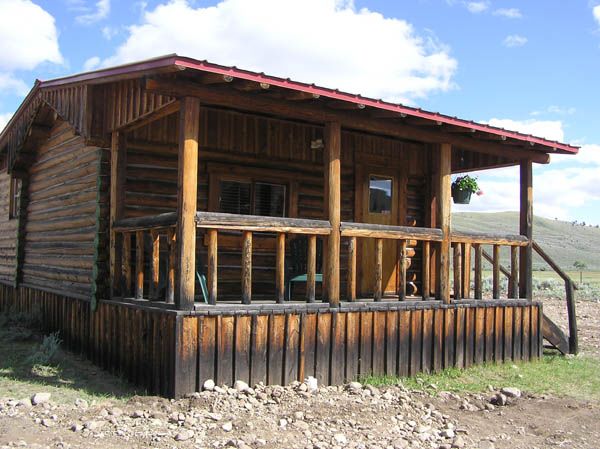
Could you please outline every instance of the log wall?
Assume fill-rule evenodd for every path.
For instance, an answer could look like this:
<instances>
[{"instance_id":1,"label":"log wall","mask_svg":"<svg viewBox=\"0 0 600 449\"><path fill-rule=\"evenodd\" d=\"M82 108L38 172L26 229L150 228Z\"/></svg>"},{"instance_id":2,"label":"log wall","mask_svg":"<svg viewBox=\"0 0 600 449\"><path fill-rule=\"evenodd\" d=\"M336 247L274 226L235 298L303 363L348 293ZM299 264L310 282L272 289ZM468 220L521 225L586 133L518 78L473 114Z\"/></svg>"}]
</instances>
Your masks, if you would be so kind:
<instances>
[{"instance_id":1,"label":"log wall","mask_svg":"<svg viewBox=\"0 0 600 449\"><path fill-rule=\"evenodd\" d=\"M96 241L102 214L98 204L106 204L104 196L98 191L102 160L106 161L105 150L95 147L86 146L84 139L65 121L57 120L50 133L49 139L36 149L33 162L28 169L27 207L24 228L23 246L24 250L21 272L21 280L25 286L42 288L90 299L94 280L94 262L97 250Z\"/></svg>"},{"instance_id":2,"label":"log wall","mask_svg":"<svg viewBox=\"0 0 600 449\"><path fill-rule=\"evenodd\" d=\"M322 384L336 384L370 375L411 376L421 372L433 372L452 367L465 368L475 364L538 359L542 354L542 308L540 304L517 300L500 302L484 301L445 305L436 302L420 303L343 304L340 309L330 309L325 305L239 309L235 312L215 307L211 313L198 311L187 314L139 305L102 301L94 313L89 302L25 287L15 288L0 284L0 312L12 311L39 314L46 332L58 331L67 348L88 358L101 367L155 394L178 396L197 391L206 378L230 385L239 378L252 385L260 381L271 384L286 384L312 375Z\"/></svg>"},{"instance_id":3,"label":"log wall","mask_svg":"<svg viewBox=\"0 0 600 449\"><path fill-rule=\"evenodd\" d=\"M11 176L4 170L0 172L0 282L13 284L15 278L16 262L16 242L18 223L18 219L14 219L9 218L10 188Z\"/></svg>"}]
</instances>

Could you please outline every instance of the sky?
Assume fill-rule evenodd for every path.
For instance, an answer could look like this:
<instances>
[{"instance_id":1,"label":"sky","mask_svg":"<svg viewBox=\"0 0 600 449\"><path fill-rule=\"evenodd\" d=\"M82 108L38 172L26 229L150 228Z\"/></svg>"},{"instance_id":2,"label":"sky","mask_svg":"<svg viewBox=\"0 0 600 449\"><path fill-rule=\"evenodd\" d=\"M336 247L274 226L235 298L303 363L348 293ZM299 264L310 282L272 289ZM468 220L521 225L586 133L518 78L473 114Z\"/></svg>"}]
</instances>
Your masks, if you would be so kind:
<instances>
[{"instance_id":1,"label":"sky","mask_svg":"<svg viewBox=\"0 0 600 449\"><path fill-rule=\"evenodd\" d=\"M0 128L4 127L37 78L42 80L172 53L263 72L402 103L582 146L578 156L554 156L550 165L534 165L534 211L535 215L600 225L600 0L279 0L156 0L138 1L94 0L0 0ZM455 211L492 211L518 210L519 172L513 167L477 173L483 195L475 197L469 206L453 206Z\"/></svg>"}]
</instances>

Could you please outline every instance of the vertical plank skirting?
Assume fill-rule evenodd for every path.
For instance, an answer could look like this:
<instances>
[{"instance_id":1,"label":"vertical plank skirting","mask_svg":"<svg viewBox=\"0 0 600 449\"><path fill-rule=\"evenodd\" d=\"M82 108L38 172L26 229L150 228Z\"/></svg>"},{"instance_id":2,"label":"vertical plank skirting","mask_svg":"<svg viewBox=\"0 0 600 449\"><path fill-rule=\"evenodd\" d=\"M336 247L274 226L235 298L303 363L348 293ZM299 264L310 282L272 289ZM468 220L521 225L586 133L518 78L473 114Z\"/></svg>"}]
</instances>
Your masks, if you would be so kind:
<instances>
[{"instance_id":1,"label":"vertical plank skirting","mask_svg":"<svg viewBox=\"0 0 600 449\"><path fill-rule=\"evenodd\" d=\"M407 376L456 366L462 368L473 364L534 359L541 356L541 307L538 303L513 300L499 303L477 302L443 305L438 304L413 306L396 302L386 309L379 303L374 311L367 308L306 310L300 311L292 309L253 313L242 311L219 314L181 313L116 302L100 301L94 313L86 301L23 287L17 288L0 283L0 312L10 309L25 313L39 312L43 319L43 327L46 332L60 331L66 347L83 355L104 368L145 389L148 393L169 396L181 396L199 389L207 378L230 385L239 378L254 386L258 382L285 384L314 375L321 385L336 384L371 375Z\"/></svg>"}]
</instances>

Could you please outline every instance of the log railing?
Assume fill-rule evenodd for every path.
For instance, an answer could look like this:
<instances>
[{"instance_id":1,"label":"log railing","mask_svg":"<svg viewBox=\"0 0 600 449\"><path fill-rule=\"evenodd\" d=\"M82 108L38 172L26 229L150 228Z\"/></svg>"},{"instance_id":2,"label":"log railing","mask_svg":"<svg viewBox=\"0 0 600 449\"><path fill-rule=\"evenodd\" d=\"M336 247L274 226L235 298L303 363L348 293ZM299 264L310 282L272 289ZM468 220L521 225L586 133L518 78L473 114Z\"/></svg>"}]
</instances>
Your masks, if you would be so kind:
<instances>
[{"instance_id":1,"label":"log railing","mask_svg":"<svg viewBox=\"0 0 600 449\"><path fill-rule=\"evenodd\" d=\"M113 227L117 255L113 272L114 295L120 297L132 297L138 299L148 299L173 304L174 300L176 276L176 260L177 254L175 226L176 222L176 213L167 213L155 216L123 219L116 222ZM165 243L167 250L167 269L161 273L161 242ZM150 278L145 280L146 267L149 267ZM135 253L135 261L132 260L133 249ZM149 292L144 291L147 285ZM146 264L146 256L150 258ZM132 241L136 244L132 248Z\"/></svg>"},{"instance_id":2,"label":"log railing","mask_svg":"<svg viewBox=\"0 0 600 449\"><path fill-rule=\"evenodd\" d=\"M383 272L383 240L393 240L397 242L397 266L399 270L397 296L400 301L405 300L407 296L407 271L409 264L409 247L414 248L421 241L422 260L421 279L422 288L421 295L423 299L429 299L431 242L442 242L442 231L438 229L416 227L394 226L347 222L341 222L341 237L348 238L347 301L355 301L357 294L357 239L375 239L375 252L373 288L373 299L380 302L384 297ZM362 276L368 276L368 273L363 273Z\"/></svg>"},{"instance_id":3,"label":"log railing","mask_svg":"<svg viewBox=\"0 0 600 449\"><path fill-rule=\"evenodd\" d=\"M527 246L529 242L525 236L500 234L480 233L469 233L454 231L451 236L453 251L453 288L455 300L467 298L471 298L471 275L472 257L474 258L473 269L474 280L473 278L474 299L483 299L483 258L492 264L492 298L501 300L501 275L505 275L509 279L507 298L519 298L519 284L518 253L519 247ZM503 246L510 247L510 269L503 267L500 262L500 253ZM492 254L484 250L485 245L492 246Z\"/></svg>"},{"instance_id":4,"label":"log railing","mask_svg":"<svg viewBox=\"0 0 600 449\"><path fill-rule=\"evenodd\" d=\"M254 233L273 233L276 240L276 254L275 295L277 303L283 303L285 299L285 264L286 236L290 234L299 234L308 236L307 255L307 264L306 297L307 302L315 302L316 280L316 264L317 247L316 242L317 236L328 236L331 232L331 227L329 221L289 218L256 216L206 212L197 212L196 217L197 227L205 229L208 235L208 262L207 271L208 303L212 305L216 304L218 299L218 231L242 231L241 277L242 304L250 304L252 300L252 242Z\"/></svg>"}]
</instances>

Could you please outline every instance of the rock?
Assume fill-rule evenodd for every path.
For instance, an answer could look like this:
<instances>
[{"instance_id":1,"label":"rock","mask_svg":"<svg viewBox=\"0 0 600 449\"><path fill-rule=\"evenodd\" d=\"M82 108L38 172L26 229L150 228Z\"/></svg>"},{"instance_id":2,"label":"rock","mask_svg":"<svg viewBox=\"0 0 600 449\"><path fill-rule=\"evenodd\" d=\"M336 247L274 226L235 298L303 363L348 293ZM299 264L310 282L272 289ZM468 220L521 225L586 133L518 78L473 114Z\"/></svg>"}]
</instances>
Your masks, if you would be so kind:
<instances>
[{"instance_id":1,"label":"rock","mask_svg":"<svg viewBox=\"0 0 600 449\"><path fill-rule=\"evenodd\" d=\"M77 408L83 409L87 409L89 406L88 402L85 400L80 398L76 398L78 399L75 399L74 403Z\"/></svg>"},{"instance_id":2,"label":"rock","mask_svg":"<svg viewBox=\"0 0 600 449\"><path fill-rule=\"evenodd\" d=\"M33 404L32 403L30 398L24 398L20 400L19 400L17 404L17 406L20 406L28 408L32 407Z\"/></svg>"},{"instance_id":3,"label":"rock","mask_svg":"<svg viewBox=\"0 0 600 449\"><path fill-rule=\"evenodd\" d=\"M175 435L174 439L177 441L186 441L194 437L195 434L193 430L189 429L183 429Z\"/></svg>"},{"instance_id":4,"label":"rock","mask_svg":"<svg viewBox=\"0 0 600 449\"><path fill-rule=\"evenodd\" d=\"M245 392L249 389L249 385L245 382L241 380L236 380L233 387L237 392Z\"/></svg>"},{"instance_id":5,"label":"rock","mask_svg":"<svg viewBox=\"0 0 600 449\"><path fill-rule=\"evenodd\" d=\"M395 449L404 449L408 448L410 444L408 440L404 439L401 439L394 442L393 447Z\"/></svg>"},{"instance_id":6,"label":"rock","mask_svg":"<svg viewBox=\"0 0 600 449\"><path fill-rule=\"evenodd\" d=\"M207 379L203 384L203 385L202 389L205 391L212 391L214 390L216 385L215 384L214 380L210 379Z\"/></svg>"},{"instance_id":7,"label":"rock","mask_svg":"<svg viewBox=\"0 0 600 449\"><path fill-rule=\"evenodd\" d=\"M45 418L41 420L41 424L46 427L51 427L55 425L55 421L52 421L54 420L47 418Z\"/></svg>"},{"instance_id":8,"label":"rock","mask_svg":"<svg viewBox=\"0 0 600 449\"><path fill-rule=\"evenodd\" d=\"M447 443L443 443L445 444L441 444L438 449L451 449L452 447L452 445Z\"/></svg>"},{"instance_id":9,"label":"rock","mask_svg":"<svg viewBox=\"0 0 600 449\"><path fill-rule=\"evenodd\" d=\"M282 418L281 420L280 418L278 423L280 428L284 429L286 428L288 423L287 419Z\"/></svg>"},{"instance_id":10,"label":"rock","mask_svg":"<svg viewBox=\"0 0 600 449\"><path fill-rule=\"evenodd\" d=\"M380 394L380 392L378 388L372 385L368 385L364 388L368 391L370 391L371 395L374 396L379 396Z\"/></svg>"},{"instance_id":11,"label":"rock","mask_svg":"<svg viewBox=\"0 0 600 449\"><path fill-rule=\"evenodd\" d=\"M362 389L362 384L359 382L353 381L355 382L350 382L347 386L348 390L353 391L358 391Z\"/></svg>"},{"instance_id":12,"label":"rock","mask_svg":"<svg viewBox=\"0 0 600 449\"><path fill-rule=\"evenodd\" d=\"M233 425L231 421L228 421L222 425L222 430L226 432L231 432L233 429Z\"/></svg>"},{"instance_id":13,"label":"rock","mask_svg":"<svg viewBox=\"0 0 600 449\"><path fill-rule=\"evenodd\" d=\"M493 396L490 400L490 403L497 406L504 406L507 404L508 400L507 396L501 393L497 393L497 394Z\"/></svg>"},{"instance_id":14,"label":"rock","mask_svg":"<svg viewBox=\"0 0 600 449\"><path fill-rule=\"evenodd\" d=\"M309 392L314 393L318 391L318 382L316 378L312 376L308 376L305 380L304 382L307 386Z\"/></svg>"},{"instance_id":15,"label":"rock","mask_svg":"<svg viewBox=\"0 0 600 449\"><path fill-rule=\"evenodd\" d=\"M465 447L466 444L464 439L459 435L453 440L452 445L451 447L460 449Z\"/></svg>"},{"instance_id":16,"label":"rock","mask_svg":"<svg viewBox=\"0 0 600 449\"><path fill-rule=\"evenodd\" d=\"M81 432L83 429L83 425L77 423L72 425L71 424L70 430L74 432Z\"/></svg>"},{"instance_id":17,"label":"rock","mask_svg":"<svg viewBox=\"0 0 600 449\"><path fill-rule=\"evenodd\" d=\"M31 399L31 403L36 406L45 403L49 401L51 397L51 393L41 392L42 393L37 393L32 396Z\"/></svg>"},{"instance_id":18,"label":"rock","mask_svg":"<svg viewBox=\"0 0 600 449\"><path fill-rule=\"evenodd\" d=\"M513 387L505 387L501 389L501 393L510 398L520 398L522 394L520 389Z\"/></svg>"},{"instance_id":19,"label":"rock","mask_svg":"<svg viewBox=\"0 0 600 449\"><path fill-rule=\"evenodd\" d=\"M144 412L141 410L135 410L130 416L135 419L142 418L144 417Z\"/></svg>"},{"instance_id":20,"label":"rock","mask_svg":"<svg viewBox=\"0 0 600 449\"><path fill-rule=\"evenodd\" d=\"M345 435L340 433L336 434L335 434L333 438L335 442L339 445L345 446L347 443L347 439Z\"/></svg>"},{"instance_id":21,"label":"rock","mask_svg":"<svg viewBox=\"0 0 600 449\"><path fill-rule=\"evenodd\" d=\"M84 424L84 428L89 430L92 431L98 430L104 426L105 422L106 421L89 421Z\"/></svg>"},{"instance_id":22,"label":"rock","mask_svg":"<svg viewBox=\"0 0 600 449\"><path fill-rule=\"evenodd\" d=\"M456 436L454 430L450 429L445 429L439 434L444 438L452 439Z\"/></svg>"},{"instance_id":23,"label":"rock","mask_svg":"<svg viewBox=\"0 0 600 449\"><path fill-rule=\"evenodd\" d=\"M484 441L480 441L479 444L478 448L481 449L495 449L495 446L491 441L487 440L482 440Z\"/></svg>"},{"instance_id":24,"label":"rock","mask_svg":"<svg viewBox=\"0 0 600 449\"><path fill-rule=\"evenodd\" d=\"M118 417L122 415L123 415L123 410L117 407L115 407L110 410L109 409L109 414L113 416Z\"/></svg>"}]
</instances>

